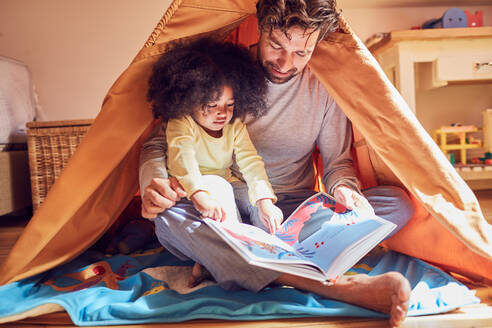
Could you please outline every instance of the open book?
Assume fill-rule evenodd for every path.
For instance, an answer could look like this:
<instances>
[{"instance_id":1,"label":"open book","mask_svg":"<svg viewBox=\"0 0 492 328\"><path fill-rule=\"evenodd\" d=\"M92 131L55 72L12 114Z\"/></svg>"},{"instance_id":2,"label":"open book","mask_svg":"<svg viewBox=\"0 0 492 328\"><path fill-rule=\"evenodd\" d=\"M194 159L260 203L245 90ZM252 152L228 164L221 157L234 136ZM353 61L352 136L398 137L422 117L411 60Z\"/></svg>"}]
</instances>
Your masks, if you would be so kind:
<instances>
[{"instance_id":1,"label":"open book","mask_svg":"<svg viewBox=\"0 0 492 328\"><path fill-rule=\"evenodd\" d=\"M246 224L230 223L221 223L208 218L203 220L240 255L250 264L281 272L321 281L329 284L334 282L380 242L397 226L393 223L376 216L363 216L336 203L332 197L325 193L318 193L304 201L281 226L272 236L258 227Z\"/></svg>"}]
</instances>

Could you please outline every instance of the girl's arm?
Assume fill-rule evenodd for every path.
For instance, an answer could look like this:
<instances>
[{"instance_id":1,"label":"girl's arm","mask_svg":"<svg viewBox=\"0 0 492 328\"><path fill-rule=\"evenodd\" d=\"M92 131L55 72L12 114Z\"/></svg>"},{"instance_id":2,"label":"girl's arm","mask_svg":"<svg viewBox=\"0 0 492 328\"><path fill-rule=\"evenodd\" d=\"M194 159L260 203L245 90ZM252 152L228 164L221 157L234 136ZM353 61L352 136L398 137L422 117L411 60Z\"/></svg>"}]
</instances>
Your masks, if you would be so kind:
<instances>
[{"instance_id":1,"label":"girl's arm","mask_svg":"<svg viewBox=\"0 0 492 328\"><path fill-rule=\"evenodd\" d=\"M186 117L169 120L166 131L167 147L167 165L170 175L176 177L186 192L189 197L199 190L207 191L206 185L202 180L202 175L199 168L199 164L196 158L196 154L194 145L197 141L193 127Z\"/></svg>"},{"instance_id":2,"label":"girl's arm","mask_svg":"<svg viewBox=\"0 0 492 328\"><path fill-rule=\"evenodd\" d=\"M178 119L173 119L169 121L166 131L166 135L168 147L168 156L167 165L171 176L176 177L180 184L182 185L188 196L193 201L195 208L205 217L209 217L221 221L225 219L225 212L218 202L210 197L208 188L199 169L199 164L196 158L195 146L197 142L197 136L191 123L192 118L185 117Z\"/></svg>"}]
</instances>

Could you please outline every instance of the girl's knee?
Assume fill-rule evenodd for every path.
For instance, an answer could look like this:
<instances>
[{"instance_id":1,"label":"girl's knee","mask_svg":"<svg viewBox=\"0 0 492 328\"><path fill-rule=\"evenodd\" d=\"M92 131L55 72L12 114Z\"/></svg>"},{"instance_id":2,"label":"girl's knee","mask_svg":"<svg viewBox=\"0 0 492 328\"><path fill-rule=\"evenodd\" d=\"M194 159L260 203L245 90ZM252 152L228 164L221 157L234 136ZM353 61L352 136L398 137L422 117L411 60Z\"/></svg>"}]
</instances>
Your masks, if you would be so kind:
<instances>
[{"instance_id":1,"label":"girl's knee","mask_svg":"<svg viewBox=\"0 0 492 328\"><path fill-rule=\"evenodd\" d=\"M233 187L228 181L221 177L216 175L205 175L203 177L212 198L219 202L221 206L222 206L226 213L227 219L236 222L241 222L236 206Z\"/></svg>"},{"instance_id":2,"label":"girl's knee","mask_svg":"<svg viewBox=\"0 0 492 328\"><path fill-rule=\"evenodd\" d=\"M211 190L217 190L219 193L224 192L229 193L233 193L233 189L231 184L226 180L220 176L216 175L203 175L203 180Z\"/></svg>"}]
</instances>

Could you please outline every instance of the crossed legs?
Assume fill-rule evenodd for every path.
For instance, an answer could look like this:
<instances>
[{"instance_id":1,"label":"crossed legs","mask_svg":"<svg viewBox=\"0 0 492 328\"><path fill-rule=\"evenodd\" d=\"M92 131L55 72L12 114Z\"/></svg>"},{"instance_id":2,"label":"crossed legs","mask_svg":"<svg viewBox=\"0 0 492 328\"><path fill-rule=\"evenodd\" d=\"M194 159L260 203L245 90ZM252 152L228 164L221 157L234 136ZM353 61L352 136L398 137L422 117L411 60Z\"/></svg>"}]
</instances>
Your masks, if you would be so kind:
<instances>
[{"instance_id":1,"label":"crossed legs","mask_svg":"<svg viewBox=\"0 0 492 328\"><path fill-rule=\"evenodd\" d=\"M376 276L359 275L349 276L342 276L335 285L327 286L315 281L256 267L250 266L223 241L207 226L201 222L198 212L194 209L192 203L186 200L180 202L174 207L163 212L156 220L156 233L162 245L175 255L183 259L191 259L204 266L221 286L226 289L233 289L244 288L254 292L258 292L272 282L297 288L308 292L312 292L324 297L341 301L364 307L385 313L390 316L390 326L397 326L405 319L408 308L408 302L410 295L410 286L407 280L400 273L392 272ZM409 219L401 218L405 222Z\"/></svg>"}]
</instances>

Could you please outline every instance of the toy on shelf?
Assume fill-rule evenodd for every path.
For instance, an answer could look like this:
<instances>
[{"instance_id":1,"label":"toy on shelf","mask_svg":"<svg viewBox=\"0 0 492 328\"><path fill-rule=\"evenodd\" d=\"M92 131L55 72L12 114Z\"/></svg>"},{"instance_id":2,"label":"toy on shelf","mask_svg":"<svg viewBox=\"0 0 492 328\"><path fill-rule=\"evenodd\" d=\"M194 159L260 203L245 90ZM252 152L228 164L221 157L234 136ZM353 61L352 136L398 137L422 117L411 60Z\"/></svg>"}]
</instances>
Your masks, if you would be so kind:
<instances>
[{"instance_id":1,"label":"toy on shelf","mask_svg":"<svg viewBox=\"0 0 492 328\"><path fill-rule=\"evenodd\" d=\"M474 138L471 134L480 130L473 125L463 125L456 123L447 126L443 126L439 129L433 131L433 138L443 152L448 158L453 166L467 179L479 179L481 178L492 179L492 109L487 109L482 112L483 116L483 141ZM467 157L467 151L476 148L483 148L483 156L477 157L473 157L468 164ZM453 151L459 151L460 155L460 160L457 164ZM469 175L474 173L481 174L477 176Z\"/></svg>"},{"instance_id":2,"label":"toy on shelf","mask_svg":"<svg viewBox=\"0 0 492 328\"><path fill-rule=\"evenodd\" d=\"M460 161L462 165L467 165L467 150L475 148L481 148L482 144L481 141L474 138L470 135L467 136L468 133L478 132L478 128L473 125L464 125L454 124L456 125L443 126L439 129L433 131L433 137L435 141L439 146L443 153L449 157L452 163L454 160L454 156L448 156L449 151L456 150L460 150ZM448 143L448 135L453 135L458 137L458 143Z\"/></svg>"},{"instance_id":3,"label":"toy on shelf","mask_svg":"<svg viewBox=\"0 0 492 328\"><path fill-rule=\"evenodd\" d=\"M474 27L478 27L483 26L483 11L479 10L473 14L468 11L457 8L450 8L446 10L442 17L438 18L431 19L423 23L421 27L422 29L445 28L457 28Z\"/></svg>"},{"instance_id":4,"label":"toy on shelf","mask_svg":"<svg viewBox=\"0 0 492 328\"><path fill-rule=\"evenodd\" d=\"M481 10L476 11L474 14L470 13L470 12L465 10L465 11L467 18L467 26L470 27L479 27L483 26L483 11Z\"/></svg>"}]
</instances>

